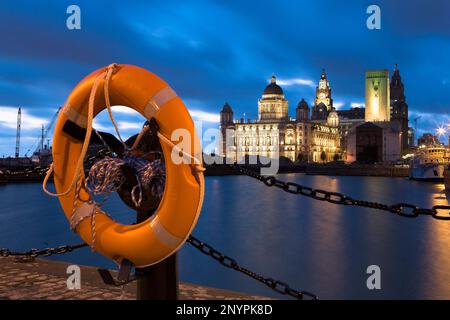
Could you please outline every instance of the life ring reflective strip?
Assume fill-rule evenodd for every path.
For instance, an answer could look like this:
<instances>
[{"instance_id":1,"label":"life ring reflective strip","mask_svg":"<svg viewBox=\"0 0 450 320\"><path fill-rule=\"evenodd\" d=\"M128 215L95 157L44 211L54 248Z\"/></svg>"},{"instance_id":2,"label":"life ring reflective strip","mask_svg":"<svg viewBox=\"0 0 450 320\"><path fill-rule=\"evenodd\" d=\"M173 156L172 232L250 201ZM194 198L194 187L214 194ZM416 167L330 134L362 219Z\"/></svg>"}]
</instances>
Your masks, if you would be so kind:
<instances>
[{"instance_id":1,"label":"life ring reflective strip","mask_svg":"<svg viewBox=\"0 0 450 320\"><path fill-rule=\"evenodd\" d=\"M189 236L197 221L203 201L204 187L201 146L192 119L182 101L170 87L161 79L147 70L132 65L113 65L113 71L108 67L97 70L81 81L71 93L56 123L53 144L53 164L45 180L53 172L56 191L65 214L69 221L75 220L76 231L87 243L92 244L95 236L95 250L107 257L119 262L125 258L132 262L137 268L152 265L168 257L180 248ZM92 102L94 116L103 110L106 104L127 106L137 111L149 120L154 116L159 126L159 135L166 165L166 181L164 194L156 213L146 221L135 225L123 225L114 221L93 203L88 191L81 182L78 198L73 182L76 172L78 157L84 145L63 131L64 124L69 120L84 128L89 127L90 111L85 106ZM193 150L183 150L170 140L172 132L181 128L188 131L191 137L185 137ZM99 79L106 82L103 91L107 91L105 95L98 94L90 95ZM171 159L173 151L183 153L185 162L175 163ZM90 217L95 217L95 235L92 231ZM80 172L81 178L84 182L84 172ZM74 211L74 201L77 205ZM110 77L105 79L108 72Z\"/></svg>"}]
</instances>

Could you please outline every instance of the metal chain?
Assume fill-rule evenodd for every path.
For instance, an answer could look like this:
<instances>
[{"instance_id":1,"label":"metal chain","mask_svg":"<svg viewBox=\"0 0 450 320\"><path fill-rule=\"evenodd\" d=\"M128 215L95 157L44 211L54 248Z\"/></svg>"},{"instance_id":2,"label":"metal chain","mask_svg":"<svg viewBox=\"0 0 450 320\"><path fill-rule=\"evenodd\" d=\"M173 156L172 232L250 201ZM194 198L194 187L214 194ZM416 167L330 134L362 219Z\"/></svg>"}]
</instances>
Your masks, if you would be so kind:
<instances>
[{"instance_id":1,"label":"metal chain","mask_svg":"<svg viewBox=\"0 0 450 320\"><path fill-rule=\"evenodd\" d=\"M57 254L63 254L71 252L77 249L82 248L88 246L88 244L84 243L73 245L64 245L53 248L52 247L43 249L30 249L32 250L22 252L12 251L9 249L4 248L0 248L0 257L19 256L25 256L33 258L40 256L48 257Z\"/></svg>"},{"instance_id":2,"label":"metal chain","mask_svg":"<svg viewBox=\"0 0 450 320\"><path fill-rule=\"evenodd\" d=\"M380 210L393 213L403 217L411 218L415 218L421 215L425 215L430 216L438 220L450 220L450 205L436 205L431 208L425 208L409 203L400 203L392 205L388 205L380 203L355 199L341 193L312 188L292 182L287 182L280 180L273 176L264 176L256 172L241 165L231 165L232 168L243 174L256 179L262 182L269 187L277 187L288 193L309 197L316 200L329 202L334 204L355 206L364 207Z\"/></svg>"},{"instance_id":3,"label":"metal chain","mask_svg":"<svg viewBox=\"0 0 450 320\"><path fill-rule=\"evenodd\" d=\"M290 296L300 300L306 297L316 301L318 298L315 294L305 291L299 291L290 287L287 283L271 278L265 277L239 265L236 260L223 254L209 245L203 242L191 235L187 240L187 242L204 254L211 257L225 267L235 270L260 282L276 292L281 294ZM0 257L19 256L34 258L41 256L48 257L57 254L63 254L68 253L80 248L88 247L87 242L74 245L64 245L53 248L37 249L31 249L28 251L19 252L4 248L0 248Z\"/></svg>"},{"instance_id":4,"label":"metal chain","mask_svg":"<svg viewBox=\"0 0 450 320\"><path fill-rule=\"evenodd\" d=\"M271 278L267 278L248 269L239 265L235 259L229 257L218 251L211 246L203 242L191 235L187 240L187 242L204 254L211 257L222 265L228 268L232 269L252 278L259 282L260 282L267 286L271 289L280 294L290 296L300 300L306 297L312 300L317 300L318 298L315 294L305 291L299 291L290 287L287 283Z\"/></svg>"}]
</instances>

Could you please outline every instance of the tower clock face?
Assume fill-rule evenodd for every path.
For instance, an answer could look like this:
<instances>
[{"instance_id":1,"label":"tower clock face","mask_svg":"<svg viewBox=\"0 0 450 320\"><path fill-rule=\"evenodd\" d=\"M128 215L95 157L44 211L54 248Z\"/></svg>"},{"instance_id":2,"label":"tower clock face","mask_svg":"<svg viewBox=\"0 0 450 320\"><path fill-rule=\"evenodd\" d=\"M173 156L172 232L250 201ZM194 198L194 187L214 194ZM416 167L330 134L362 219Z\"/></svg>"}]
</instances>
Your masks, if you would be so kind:
<instances>
[{"instance_id":1,"label":"tower clock face","mask_svg":"<svg viewBox=\"0 0 450 320\"><path fill-rule=\"evenodd\" d=\"M323 92L319 94L319 98L322 99L326 98L326 94Z\"/></svg>"}]
</instances>

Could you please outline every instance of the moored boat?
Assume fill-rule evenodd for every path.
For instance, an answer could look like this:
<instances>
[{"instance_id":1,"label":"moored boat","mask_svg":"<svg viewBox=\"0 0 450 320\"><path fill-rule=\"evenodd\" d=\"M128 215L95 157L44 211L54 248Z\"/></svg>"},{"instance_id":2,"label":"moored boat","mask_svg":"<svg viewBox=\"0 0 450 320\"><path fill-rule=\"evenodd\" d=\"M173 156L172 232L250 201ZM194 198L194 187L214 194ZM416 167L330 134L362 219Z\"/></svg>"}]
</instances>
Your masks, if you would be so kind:
<instances>
[{"instance_id":1,"label":"moored boat","mask_svg":"<svg viewBox=\"0 0 450 320\"><path fill-rule=\"evenodd\" d=\"M410 168L410 179L418 180L422 181L443 182L444 180L444 168L450 164L450 154L448 150L443 146L426 146L424 147L419 147L416 153L411 161Z\"/></svg>"}]
</instances>

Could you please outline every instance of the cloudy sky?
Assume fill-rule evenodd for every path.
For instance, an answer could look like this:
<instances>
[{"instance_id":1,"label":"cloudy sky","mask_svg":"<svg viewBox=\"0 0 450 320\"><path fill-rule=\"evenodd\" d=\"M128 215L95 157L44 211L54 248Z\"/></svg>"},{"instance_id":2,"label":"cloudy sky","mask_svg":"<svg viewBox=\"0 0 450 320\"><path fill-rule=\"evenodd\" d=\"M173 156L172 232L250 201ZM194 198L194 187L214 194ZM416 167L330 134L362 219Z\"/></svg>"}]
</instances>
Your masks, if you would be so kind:
<instances>
[{"instance_id":1,"label":"cloudy sky","mask_svg":"<svg viewBox=\"0 0 450 320\"><path fill-rule=\"evenodd\" d=\"M236 116L257 117L257 100L272 74L276 74L290 103L290 114L294 116L295 106L303 96L310 104L314 97L315 86L322 68L326 69L332 86L335 105L342 109L364 103L364 72L368 69L392 69L397 62L405 84L411 124L414 117L422 116L418 123L420 131L434 131L438 125L450 124L450 0L347 1L317 0L305 1L122 1L43 1L3 0L0 5L0 155L14 155L17 106L23 107L23 122L21 154L30 149L39 136L41 124L48 121L80 79L92 71L113 62L133 64L147 68L167 81L185 101L194 119L204 121L205 127L216 127L221 106L227 101L232 105ZM127 136L140 129L141 119L118 107L117 116L121 128ZM367 30L366 25L366 9L371 3L381 6L381 30ZM81 9L81 30L67 30L66 25L66 9L71 4L77 4ZM104 116L95 122L99 129L112 129Z\"/></svg>"}]
</instances>

